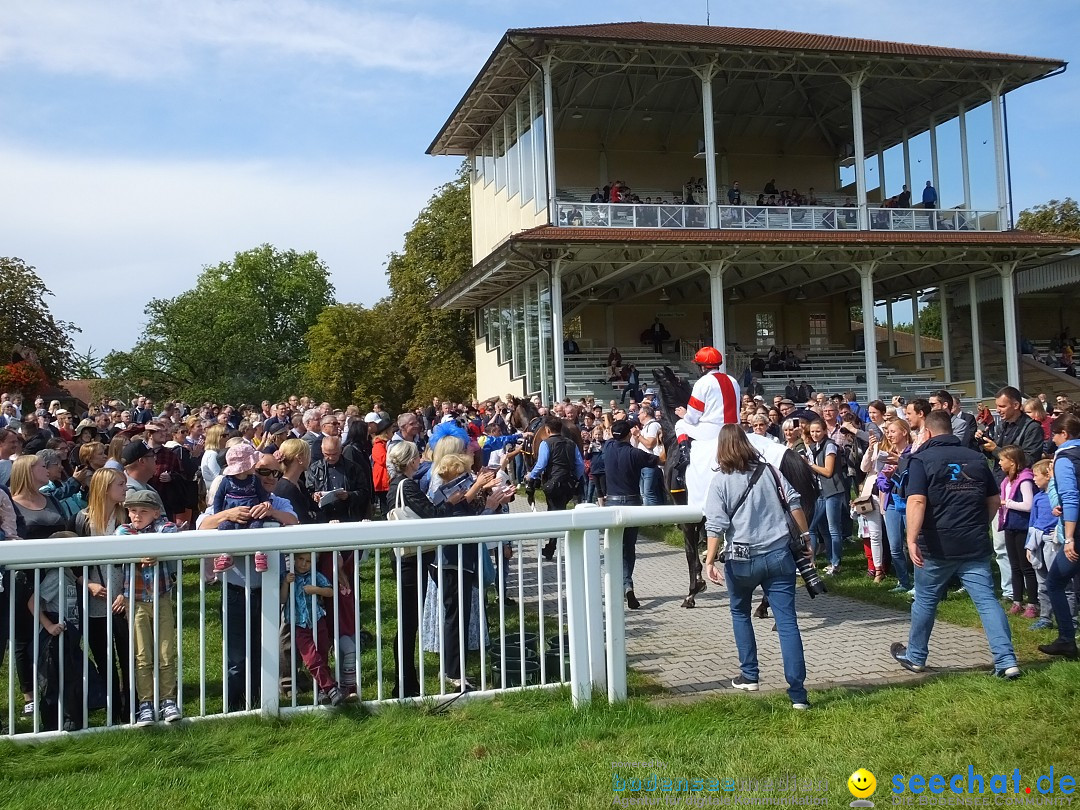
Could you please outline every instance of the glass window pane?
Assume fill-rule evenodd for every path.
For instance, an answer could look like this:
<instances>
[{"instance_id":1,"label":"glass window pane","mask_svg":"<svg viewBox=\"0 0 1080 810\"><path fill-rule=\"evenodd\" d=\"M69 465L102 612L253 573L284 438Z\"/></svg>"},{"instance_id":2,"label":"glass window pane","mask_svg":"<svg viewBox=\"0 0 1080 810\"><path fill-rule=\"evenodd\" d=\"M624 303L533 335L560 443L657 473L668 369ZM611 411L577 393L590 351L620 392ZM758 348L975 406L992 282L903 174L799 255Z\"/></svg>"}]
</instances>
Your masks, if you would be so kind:
<instances>
[{"instance_id":1,"label":"glass window pane","mask_svg":"<svg viewBox=\"0 0 1080 810\"><path fill-rule=\"evenodd\" d=\"M500 121L495 127L493 134L493 146L495 158L495 171L496 191L500 191L506 186L507 176L506 159L504 149L504 137L502 125Z\"/></svg>"},{"instance_id":2,"label":"glass window pane","mask_svg":"<svg viewBox=\"0 0 1080 810\"><path fill-rule=\"evenodd\" d=\"M508 196L511 200L519 193L520 187L519 144L517 138L517 126L515 109L513 105L504 117L504 124L506 128L507 156L507 178Z\"/></svg>"}]
</instances>

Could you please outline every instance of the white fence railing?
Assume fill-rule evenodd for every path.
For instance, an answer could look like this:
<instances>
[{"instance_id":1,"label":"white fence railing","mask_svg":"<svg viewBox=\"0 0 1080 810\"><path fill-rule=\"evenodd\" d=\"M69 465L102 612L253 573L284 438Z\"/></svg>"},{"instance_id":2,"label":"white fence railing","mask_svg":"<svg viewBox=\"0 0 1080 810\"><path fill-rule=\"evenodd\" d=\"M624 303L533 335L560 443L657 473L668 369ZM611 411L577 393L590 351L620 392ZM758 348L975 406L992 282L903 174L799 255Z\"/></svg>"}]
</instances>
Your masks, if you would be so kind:
<instances>
[{"instance_id":1,"label":"white fence railing","mask_svg":"<svg viewBox=\"0 0 1080 810\"><path fill-rule=\"evenodd\" d=\"M172 699L186 720L256 712L269 716L309 710L352 688L363 703L458 699L466 685L448 687L454 650L477 696L569 684L574 705L590 701L593 690L606 691L610 702L626 698L626 658L622 548L623 527L697 521L701 514L683 507L599 507L584 504L574 510L389 522L0 542L0 564L7 568L6 625L7 706L0 706L8 737L27 741L130 725L139 721L138 702L150 702L159 722L164 701ZM473 592L471 575L442 561L443 548L461 554L481 542L515 549L511 562L496 554L494 605L483 585ZM309 618L322 607L331 615L299 634L297 625L303 618L295 582L286 582L285 572L303 573L296 557L311 552L311 570L323 570L333 596L304 599ZM226 551L235 556L223 582L212 586L202 561ZM417 651L416 624L426 621L439 647L437 661ZM538 553L541 539L560 537L555 565L545 564ZM466 590L475 602L475 640L466 624ZM299 659L317 680L306 699ZM266 571L257 573L252 562L255 551L266 553ZM89 609L94 600L115 608L96 618ZM418 663L417 683L409 687L406 671ZM415 551L430 569L394 550ZM43 610L49 597L56 612Z\"/></svg>"}]
</instances>

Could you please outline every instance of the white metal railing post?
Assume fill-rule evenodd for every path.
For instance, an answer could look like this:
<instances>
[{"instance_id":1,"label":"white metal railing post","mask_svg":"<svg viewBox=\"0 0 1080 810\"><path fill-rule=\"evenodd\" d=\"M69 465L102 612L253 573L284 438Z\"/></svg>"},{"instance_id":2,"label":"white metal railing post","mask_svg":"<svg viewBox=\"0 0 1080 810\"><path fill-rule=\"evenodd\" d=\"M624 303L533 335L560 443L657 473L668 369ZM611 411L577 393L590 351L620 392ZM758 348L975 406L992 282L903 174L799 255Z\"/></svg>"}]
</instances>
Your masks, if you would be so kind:
<instances>
[{"instance_id":1,"label":"white metal railing post","mask_svg":"<svg viewBox=\"0 0 1080 810\"><path fill-rule=\"evenodd\" d=\"M606 645L607 651L608 695L609 702L624 701L627 697L626 637L625 626L625 602L623 598L623 564L622 560L623 536L623 527L606 529L604 540Z\"/></svg>"},{"instance_id":2,"label":"white metal railing post","mask_svg":"<svg viewBox=\"0 0 1080 810\"><path fill-rule=\"evenodd\" d=\"M605 658L605 640L603 627L604 595L602 584L600 543L599 530L592 529L584 532L584 555L586 598L586 609L589 651L589 663L591 690L605 691L607 687L607 680ZM590 503L576 505L577 510L599 509L598 505Z\"/></svg>"},{"instance_id":3,"label":"white metal railing post","mask_svg":"<svg viewBox=\"0 0 1080 810\"><path fill-rule=\"evenodd\" d=\"M281 608L279 595L281 577L280 562L281 556L278 552L267 553L267 570L261 574L262 582L261 616L256 619L261 622L260 644L261 648L261 711L264 716L275 716L279 713L280 649L279 631ZM297 692L295 667L291 676L293 695ZM295 604L290 604L290 615L295 614ZM295 651L295 636L292 643ZM254 565L249 570L254 571Z\"/></svg>"},{"instance_id":4,"label":"white metal railing post","mask_svg":"<svg viewBox=\"0 0 1080 810\"><path fill-rule=\"evenodd\" d=\"M567 618L569 633L572 701L575 707L591 701L591 685L590 681L584 551L585 539L584 531L575 528L566 534L565 558L567 578Z\"/></svg>"}]
</instances>

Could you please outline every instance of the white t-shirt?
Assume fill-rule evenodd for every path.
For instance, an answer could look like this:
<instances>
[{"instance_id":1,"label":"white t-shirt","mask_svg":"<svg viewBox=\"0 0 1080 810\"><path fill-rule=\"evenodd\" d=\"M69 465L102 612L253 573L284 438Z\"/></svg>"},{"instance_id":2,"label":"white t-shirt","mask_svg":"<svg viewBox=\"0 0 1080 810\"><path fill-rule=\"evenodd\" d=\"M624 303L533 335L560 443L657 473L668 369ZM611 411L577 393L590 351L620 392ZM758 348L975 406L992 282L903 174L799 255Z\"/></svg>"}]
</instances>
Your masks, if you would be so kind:
<instances>
[{"instance_id":1,"label":"white t-shirt","mask_svg":"<svg viewBox=\"0 0 1080 810\"><path fill-rule=\"evenodd\" d=\"M641 428L641 435L646 438L657 440L653 447L650 450L643 445L640 448L657 456L661 454L663 446L660 440L662 429L660 422L654 419Z\"/></svg>"}]
</instances>

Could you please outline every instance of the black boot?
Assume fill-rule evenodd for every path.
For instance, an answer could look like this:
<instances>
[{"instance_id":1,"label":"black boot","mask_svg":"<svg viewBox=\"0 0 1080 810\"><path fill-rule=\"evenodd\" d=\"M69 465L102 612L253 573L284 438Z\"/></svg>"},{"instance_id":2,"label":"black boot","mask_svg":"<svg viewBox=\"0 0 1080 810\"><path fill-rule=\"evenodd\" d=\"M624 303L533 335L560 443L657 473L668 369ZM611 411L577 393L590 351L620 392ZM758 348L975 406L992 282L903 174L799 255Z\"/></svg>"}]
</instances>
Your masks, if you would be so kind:
<instances>
[{"instance_id":1,"label":"black boot","mask_svg":"<svg viewBox=\"0 0 1080 810\"><path fill-rule=\"evenodd\" d=\"M1038 646L1039 651L1045 654L1053 656L1061 656L1070 659L1075 659L1079 656L1075 640L1068 639L1060 637L1048 644Z\"/></svg>"}]
</instances>

